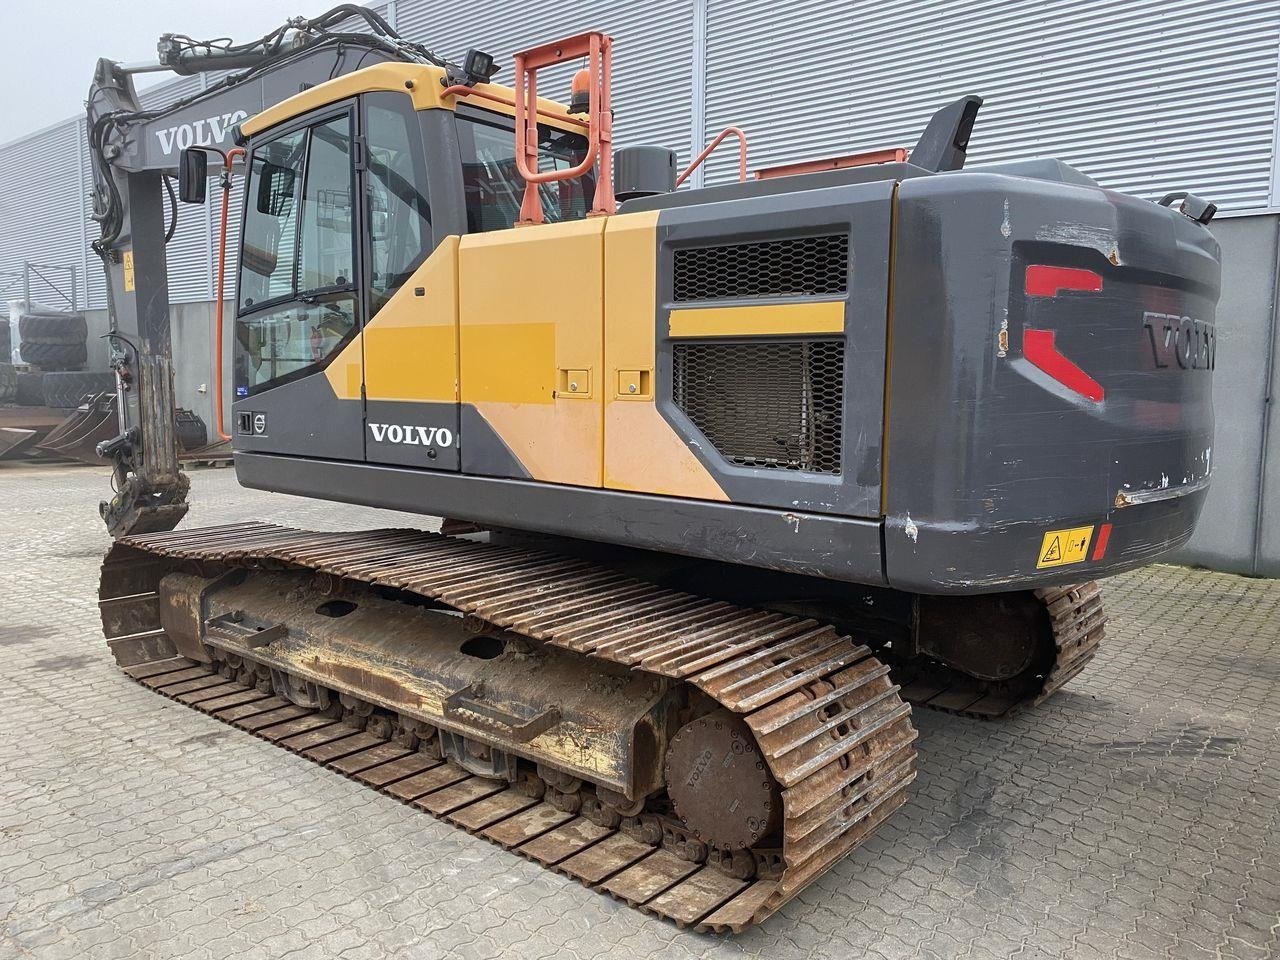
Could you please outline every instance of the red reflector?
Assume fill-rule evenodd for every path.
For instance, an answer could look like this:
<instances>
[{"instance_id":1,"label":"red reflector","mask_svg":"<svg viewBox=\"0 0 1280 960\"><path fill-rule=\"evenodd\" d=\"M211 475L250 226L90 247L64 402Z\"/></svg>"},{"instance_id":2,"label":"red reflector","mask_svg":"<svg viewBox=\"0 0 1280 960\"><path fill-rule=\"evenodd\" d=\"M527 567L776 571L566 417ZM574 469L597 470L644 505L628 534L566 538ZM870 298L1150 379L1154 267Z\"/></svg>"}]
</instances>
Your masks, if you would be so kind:
<instances>
[{"instance_id":1,"label":"red reflector","mask_svg":"<svg viewBox=\"0 0 1280 960\"><path fill-rule=\"evenodd\" d=\"M1025 278L1025 292L1028 296L1047 297L1055 297L1062 291L1098 292L1102 290L1102 276L1092 271L1084 269L1043 265L1031 265L1027 267Z\"/></svg>"},{"instance_id":2,"label":"red reflector","mask_svg":"<svg viewBox=\"0 0 1280 960\"><path fill-rule=\"evenodd\" d=\"M1105 395L1104 388L1081 368L1056 349L1054 331L1028 328L1023 330L1023 353L1027 360L1055 380L1074 392L1094 402L1101 402Z\"/></svg>"},{"instance_id":3,"label":"red reflector","mask_svg":"<svg viewBox=\"0 0 1280 960\"><path fill-rule=\"evenodd\" d=\"M1102 560L1105 555L1113 525L1110 523L1102 523L1099 528L1097 537L1091 559L1094 561Z\"/></svg>"}]
</instances>

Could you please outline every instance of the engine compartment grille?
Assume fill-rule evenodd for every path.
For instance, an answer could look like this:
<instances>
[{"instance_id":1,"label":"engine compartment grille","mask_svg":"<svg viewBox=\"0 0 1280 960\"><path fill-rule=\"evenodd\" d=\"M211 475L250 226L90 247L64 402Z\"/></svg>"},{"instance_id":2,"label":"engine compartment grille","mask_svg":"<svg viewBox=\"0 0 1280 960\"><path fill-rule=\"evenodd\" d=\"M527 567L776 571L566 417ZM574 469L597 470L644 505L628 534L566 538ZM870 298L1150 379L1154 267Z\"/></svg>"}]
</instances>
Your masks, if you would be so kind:
<instances>
[{"instance_id":1,"label":"engine compartment grille","mask_svg":"<svg viewBox=\"0 0 1280 960\"><path fill-rule=\"evenodd\" d=\"M674 253L674 300L678 302L775 297L837 295L847 293L848 263L848 238L845 233L703 247L678 249Z\"/></svg>"},{"instance_id":2,"label":"engine compartment grille","mask_svg":"<svg viewBox=\"0 0 1280 960\"><path fill-rule=\"evenodd\" d=\"M842 466L844 343L841 339L800 339L781 341L724 342L686 341L673 344L673 398L676 405L712 443L718 453L732 463L746 467L788 470L822 474L840 474Z\"/></svg>"}]
</instances>

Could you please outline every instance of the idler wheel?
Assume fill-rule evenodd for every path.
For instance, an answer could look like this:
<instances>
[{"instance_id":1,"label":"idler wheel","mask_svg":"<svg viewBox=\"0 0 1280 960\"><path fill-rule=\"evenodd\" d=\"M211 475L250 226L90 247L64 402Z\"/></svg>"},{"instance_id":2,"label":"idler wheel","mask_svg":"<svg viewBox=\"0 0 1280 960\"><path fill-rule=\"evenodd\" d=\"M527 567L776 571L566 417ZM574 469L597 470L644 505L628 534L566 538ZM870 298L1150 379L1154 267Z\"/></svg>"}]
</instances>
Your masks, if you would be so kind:
<instances>
[{"instance_id":1,"label":"idler wheel","mask_svg":"<svg viewBox=\"0 0 1280 960\"><path fill-rule=\"evenodd\" d=\"M711 846L733 850L752 847L773 832L781 821L782 808L779 788L744 721L726 712L715 712L694 720L682 727L671 741L665 763L667 790L678 816L697 837Z\"/></svg>"}]
</instances>

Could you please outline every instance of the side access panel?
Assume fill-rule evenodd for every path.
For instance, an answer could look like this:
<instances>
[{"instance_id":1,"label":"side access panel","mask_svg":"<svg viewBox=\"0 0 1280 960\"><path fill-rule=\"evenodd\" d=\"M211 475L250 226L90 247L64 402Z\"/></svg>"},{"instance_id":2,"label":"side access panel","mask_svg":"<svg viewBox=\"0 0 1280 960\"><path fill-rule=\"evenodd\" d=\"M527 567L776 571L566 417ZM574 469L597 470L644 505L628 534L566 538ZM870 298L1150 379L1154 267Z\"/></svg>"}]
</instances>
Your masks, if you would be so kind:
<instances>
[{"instance_id":1,"label":"side access panel","mask_svg":"<svg viewBox=\"0 0 1280 960\"><path fill-rule=\"evenodd\" d=\"M634 218L657 218L649 240L640 221L623 216L607 235L609 379L608 418L621 429L607 440L608 484L616 488L852 517L879 517L890 236L894 183L855 185L639 213ZM667 426L631 434L646 407ZM635 333L647 313L649 336Z\"/></svg>"},{"instance_id":2,"label":"side access panel","mask_svg":"<svg viewBox=\"0 0 1280 960\"><path fill-rule=\"evenodd\" d=\"M520 478L584 486L600 487L603 434L600 379L602 367L603 284L600 267L606 218L508 229L464 237L460 243L459 282L462 420L462 471L467 474Z\"/></svg>"},{"instance_id":3,"label":"side access panel","mask_svg":"<svg viewBox=\"0 0 1280 960\"><path fill-rule=\"evenodd\" d=\"M282 454L292 456L359 461L364 457L361 391L362 365L358 335L321 370L235 401L232 408L233 439L235 452Z\"/></svg>"},{"instance_id":4,"label":"side access panel","mask_svg":"<svg viewBox=\"0 0 1280 960\"><path fill-rule=\"evenodd\" d=\"M605 233L605 270L604 486L611 489L724 502L729 498L684 437L680 437L658 410L654 388L656 346L654 318L657 283L657 211L610 217Z\"/></svg>"}]
</instances>

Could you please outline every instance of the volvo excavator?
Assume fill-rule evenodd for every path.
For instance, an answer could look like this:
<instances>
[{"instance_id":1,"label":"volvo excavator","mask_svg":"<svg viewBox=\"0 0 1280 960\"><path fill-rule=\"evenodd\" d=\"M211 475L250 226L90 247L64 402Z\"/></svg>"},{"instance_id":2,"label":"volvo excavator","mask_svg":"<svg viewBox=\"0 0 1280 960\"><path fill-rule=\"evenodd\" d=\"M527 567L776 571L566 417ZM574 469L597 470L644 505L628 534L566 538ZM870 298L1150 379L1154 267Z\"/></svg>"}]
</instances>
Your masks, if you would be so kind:
<instances>
[{"instance_id":1,"label":"volvo excavator","mask_svg":"<svg viewBox=\"0 0 1280 960\"><path fill-rule=\"evenodd\" d=\"M163 37L162 67L219 76L195 96L157 111L138 106L131 67L101 60L88 103L100 253L108 279L121 431L99 451L113 462L116 492L101 510L115 541L102 564L100 606L108 646L127 675L155 692L251 733L657 916L700 929L736 932L769 916L856 847L903 804L917 768L913 707L994 720L1044 702L1093 659L1105 630L1099 578L1162 559L1190 537L1210 480L1219 248L1207 229L1214 205L1183 191L1153 202L1106 190L1062 161L1032 160L963 168L980 98L967 96L938 110L909 154L805 163L736 180L683 190L673 150L612 143L611 38L594 31L517 53L511 85L494 83L494 59L473 49L459 65L402 38L376 13L348 5L243 45ZM231 180L244 183L228 372L236 471L243 486L448 518L441 533L404 529L316 533L257 522L181 529L188 485L175 460L165 240L181 201L206 202L211 157L221 190L224 248ZM548 68L574 73L565 104L538 95Z\"/></svg>"}]
</instances>

